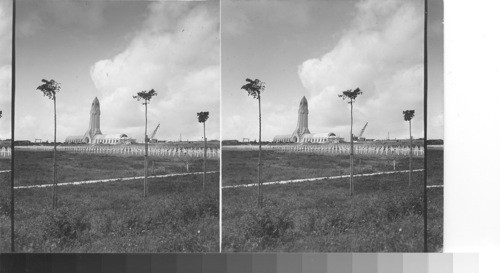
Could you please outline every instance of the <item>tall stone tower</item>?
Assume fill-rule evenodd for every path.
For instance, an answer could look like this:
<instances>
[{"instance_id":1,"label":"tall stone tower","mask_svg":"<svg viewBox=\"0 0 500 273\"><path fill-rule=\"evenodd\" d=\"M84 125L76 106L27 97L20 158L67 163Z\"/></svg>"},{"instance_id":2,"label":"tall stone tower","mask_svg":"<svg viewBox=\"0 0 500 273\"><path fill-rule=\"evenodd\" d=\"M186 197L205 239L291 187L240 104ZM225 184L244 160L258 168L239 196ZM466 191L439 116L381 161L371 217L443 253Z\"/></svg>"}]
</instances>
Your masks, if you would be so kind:
<instances>
[{"instance_id":1,"label":"tall stone tower","mask_svg":"<svg viewBox=\"0 0 500 273\"><path fill-rule=\"evenodd\" d=\"M308 128L308 104L307 100L304 96L301 100L299 105L298 116L297 128L295 130L292 135L292 137L294 141L299 142L304 134L310 134L310 132Z\"/></svg>"},{"instance_id":2,"label":"tall stone tower","mask_svg":"<svg viewBox=\"0 0 500 273\"><path fill-rule=\"evenodd\" d=\"M101 135L102 133L100 129L100 103L96 96L92 103L90 114L89 128L87 132L85 133L84 138L88 143L92 142L93 138L97 135Z\"/></svg>"}]
</instances>

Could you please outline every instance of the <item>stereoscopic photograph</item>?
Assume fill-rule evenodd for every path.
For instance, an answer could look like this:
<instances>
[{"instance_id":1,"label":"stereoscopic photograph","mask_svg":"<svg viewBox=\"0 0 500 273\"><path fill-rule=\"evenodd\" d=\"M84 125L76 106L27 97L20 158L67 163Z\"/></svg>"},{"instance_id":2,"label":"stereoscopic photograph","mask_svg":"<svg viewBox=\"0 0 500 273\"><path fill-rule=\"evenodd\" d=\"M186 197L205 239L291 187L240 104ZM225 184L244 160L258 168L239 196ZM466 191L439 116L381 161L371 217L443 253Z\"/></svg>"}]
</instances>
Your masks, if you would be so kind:
<instances>
[{"instance_id":1,"label":"stereoscopic photograph","mask_svg":"<svg viewBox=\"0 0 500 273\"><path fill-rule=\"evenodd\" d=\"M426 18L425 0L246 1L135 1L25 0L0 2L0 252L156 253L161 252L389 252L443 252L443 167L444 163L443 84L443 1L429 0Z\"/></svg>"},{"instance_id":2,"label":"stereoscopic photograph","mask_svg":"<svg viewBox=\"0 0 500 273\"><path fill-rule=\"evenodd\" d=\"M222 1L222 122L222 251L256 252L423 252L425 243L424 180L425 134L424 115L424 0L386 1L373 0L337 1Z\"/></svg>"},{"instance_id":3,"label":"stereoscopic photograph","mask_svg":"<svg viewBox=\"0 0 500 273\"><path fill-rule=\"evenodd\" d=\"M212 252L219 251L219 175L220 139L219 135L220 45L220 7L218 1L194 2L172 1L25 1L17 1L16 20L15 182L14 247L17 252ZM0 135L6 139L8 127L2 118ZM8 240L2 225L3 247Z\"/></svg>"}]
</instances>

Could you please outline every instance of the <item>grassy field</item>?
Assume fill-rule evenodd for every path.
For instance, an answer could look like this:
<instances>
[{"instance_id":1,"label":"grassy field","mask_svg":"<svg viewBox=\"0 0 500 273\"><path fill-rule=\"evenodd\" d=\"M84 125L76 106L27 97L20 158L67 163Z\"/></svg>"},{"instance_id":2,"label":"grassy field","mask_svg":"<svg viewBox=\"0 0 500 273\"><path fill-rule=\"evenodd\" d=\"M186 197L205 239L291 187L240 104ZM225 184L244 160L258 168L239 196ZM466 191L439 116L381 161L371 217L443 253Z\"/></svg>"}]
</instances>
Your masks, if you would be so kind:
<instances>
[{"instance_id":1,"label":"grassy field","mask_svg":"<svg viewBox=\"0 0 500 273\"><path fill-rule=\"evenodd\" d=\"M84 154L64 152L58 152L57 156L58 164L57 172L58 182L69 182L85 180L127 177L140 176L144 175L144 157L140 156L122 156L116 155ZM27 185L52 183L52 152L36 151L16 151L15 160L16 179L15 181L16 185ZM168 158L150 157L149 170L149 174L159 174L182 173L186 173L186 162L178 158ZM202 171L202 158L189 159L189 172L195 172ZM207 171L219 171L219 164L218 160L212 159L207 161Z\"/></svg>"},{"instance_id":2,"label":"grassy field","mask_svg":"<svg viewBox=\"0 0 500 273\"><path fill-rule=\"evenodd\" d=\"M219 241L219 173L207 175L206 191L202 192L202 175L194 175L149 180L149 195L145 200L142 196L142 180L59 187L59 209L51 210L51 188L16 190L15 214L16 218L16 250L23 252L197 252L218 251ZM64 182L143 175L143 156L132 157L97 155L88 155L72 153L58 153L58 182ZM46 184L51 183L52 165L51 152L21 152L16 152L16 185ZM9 250L9 202L4 193L8 192L7 184L3 182L0 209L0 252ZM156 174L185 172L185 163L177 159L153 158ZM197 159L190 163L190 172L201 171L201 159ZM208 160L206 170L218 170L218 160Z\"/></svg>"},{"instance_id":3,"label":"grassy field","mask_svg":"<svg viewBox=\"0 0 500 273\"><path fill-rule=\"evenodd\" d=\"M429 188L428 191L428 246L430 252L441 252L443 247L443 188ZM428 150L428 160L427 165L428 179L427 181L428 185L443 185L443 149Z\"/></svg>"},{"instance_id":4,"label":"grassy field","mask_svg":"<svg viewBox=\"0 0 500 273\"><path fill-rule=\"evenodd\" d=\"M266 182L293 179L343 175L349 174L349 155L331 155L299 153L290 153L266 150L262 152L263 165L262 168L262 180ZM245 151L223 150L222 155L222 186L229 185L248 184L257 182L257 173L258 151ZM355 174L362 173L369 173L394 170L393 164L396 160L396 170L404 170L408 169L409 159L404 157L375 156L369 155L361 155L355 159ZM414 158L413 165L414 170L423 168L423 157Z\"/></svg>"},{"instance_id":5,"label":"grassy field","mask_svg":"<svg viewBox=\"0 0 500 273\"><path fill-rule=\"evenodd\" d=\"M263 188L265 204L263 209L257 209L257 187L223 190L223 251L245 251L350 252L418 252L423 250L423 172L414 173L414 180L411 188L407 188L408 174L385 175L355 179L355 197L348 197L348 179L266 186ZM347 156L331 155L295 154L268 151L264 152L263 181L336 175L348 173L349 161ZM256 175L257 152L247 151L222 151L223 185L254 183ZM356 159L356 173L361 173L392 170L392 158L369 156L361 156ZM408 159L400 157L396 161L397 169L407 169ZM414 164L414 169L423 168L423 158L417 158Z\"/></svg>"}]
</instances>

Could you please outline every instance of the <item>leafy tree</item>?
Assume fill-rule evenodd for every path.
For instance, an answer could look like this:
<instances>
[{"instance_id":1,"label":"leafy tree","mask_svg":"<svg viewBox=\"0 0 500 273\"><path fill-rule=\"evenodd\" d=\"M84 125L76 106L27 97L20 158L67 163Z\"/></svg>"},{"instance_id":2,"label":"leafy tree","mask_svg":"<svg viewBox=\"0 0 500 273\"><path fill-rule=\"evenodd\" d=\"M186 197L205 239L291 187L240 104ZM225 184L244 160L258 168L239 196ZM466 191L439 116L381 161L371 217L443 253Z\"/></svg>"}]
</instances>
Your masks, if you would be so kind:
<instances>
[{"instance_id":1,"label":"leafy tree","mask_svg":"<svg viewBox=\"0 0 500 273\"><path fill-rule=\"evenodd\" d=\"M351 116L350 127L350 178L349 195L352 196L353 194L353 173L354 159L353 138L353 132L352 134L353 126L353 104L358 96L362 94L363 92L358 88L357 87L354 91L350 89L342 92L342 94L338 95L338 96L344 100L347 100L350 105L350 112Z\"/></svg>"},{"instance_id":2,"label":"leafy tree","mask_svg":"<svg viewBox=\"0 0 500 273\"><path fill-rule=\"evenodd\" d=\"M56 95L60 90L60 83L59 83L52 79L51 80L41 79L43 84L37 87L36 89L41 91L44 94L42 95L47 97L51 100L53 100L54 114L54 131L53 164L53 182L52 201L52 205L53 209L57 208L57 185L56 172L57 158L56 154L57 150L56 151L57 143L56 139L57 133L57 124L56 120L57 116L56 111Z\"/></svg>"},{"instance_id":3,"label":"leafy tree","mask_svg":"<svg viewBox=\"0 0 500 273\"><path fill-rule=\"evenodd\" d=\"M240 88L247 91L249 96L252 96L253 98L258 100L259 114L259 146L258 169L258 206L262 208L262 200L261 183L262 185L261 177L262 173L261 152L261 100L261 94L265 89L265 83L257 79L254 80L246 78L247 83Z\"/></svg>"},{"instance_id":4,"label":"leafy tree","mask_svg":"<svg viewBox=\"0 0 500 273\"><path fill-rule=\"evenodd\" d=\"M205 128L205 124L209 117L209 112L198 112L197 114L198 118L198 122L203 123L203 131L204 149L203 168L203 190L205 190L206 172L206 162L207 150L206 143Z\"/></svg>"},{"instance_id":5,"label":"leafy tree","mask_svg":"<svg viewBox=\"0 0 500 273\"><path fill-rule=\"evenodd\" d=\"M148 192L147 178L148 174L148 143L149 141L147 133L147 113L148 105L153 96L157 96L157 92L153 89L152 89L148 91L141 91L137 93L138 94L132 97L138 101L145 101L141 104L145 105L145 139L144 137L145 143L145 148L144 169L144 175L143 192L143 196L147 198Z\"/></svg>"},{"instance_id":6,"label":"leafy tree","mask_svg":"<svg viewBox=\"0 0 500 273\"><path fill-rule=\"evenodd\" d=\"M411 125L411 121L414 116L415 112L415 110L405 110L404 112L403 110L404 120L409 122L410 143L410 150L409 169L409 186L411 185L412 181L412 167L413 147L412 140Z\"/></svg>"}]
</instances>

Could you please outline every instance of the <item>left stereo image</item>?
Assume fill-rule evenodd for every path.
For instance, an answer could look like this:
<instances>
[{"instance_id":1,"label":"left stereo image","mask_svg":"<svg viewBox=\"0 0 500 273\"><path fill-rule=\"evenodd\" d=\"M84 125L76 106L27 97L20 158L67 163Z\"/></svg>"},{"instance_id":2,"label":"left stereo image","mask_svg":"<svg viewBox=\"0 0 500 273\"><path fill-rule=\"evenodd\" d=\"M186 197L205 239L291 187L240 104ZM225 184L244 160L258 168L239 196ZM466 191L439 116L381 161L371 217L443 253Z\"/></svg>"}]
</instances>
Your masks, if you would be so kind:
<instances>
[{"instance_id":1,"label":"left stereo image","mask_svg":"<svg viewBox=\"0 0 500 273\"><path fill-rule=\"evenodd\" d=\"M0 252L9 252L12 246L16 252L123 252L128 253L151 252L218 252L219 247L220 69L220 10L218 1L196 2L161 1L16 1L14 8L11 0L1 2L0 49L1 94L0 107L3 112L0 124L1 151ZM14 188L10 183L10 62L11 33L13 13L15 22L15 138L13 142L14 173ZM12 190L14 199L14 214L10 212ZM12 220L15 232L10 231Z\"/></svg>"},{"instance_id":2,"label":"left stereo image","mask_svg":"<svg viewBox=\"0 0 500 273\"><path fill-rule=\"evenodd\" d=\"M12 79L11 75L12 69L12 61L11 57L12 47L12 4L8 1L2 0L0 3L0 253L10 251L10 228L11 200L10 196L11 178L11 156L12 152L11 141L11 122L12 118L11 111L12 111L11 104L11 87Z\"/></svg>"}]
</instances>

